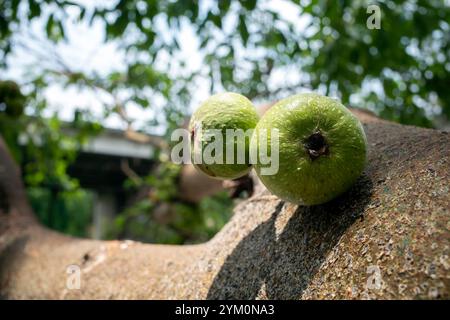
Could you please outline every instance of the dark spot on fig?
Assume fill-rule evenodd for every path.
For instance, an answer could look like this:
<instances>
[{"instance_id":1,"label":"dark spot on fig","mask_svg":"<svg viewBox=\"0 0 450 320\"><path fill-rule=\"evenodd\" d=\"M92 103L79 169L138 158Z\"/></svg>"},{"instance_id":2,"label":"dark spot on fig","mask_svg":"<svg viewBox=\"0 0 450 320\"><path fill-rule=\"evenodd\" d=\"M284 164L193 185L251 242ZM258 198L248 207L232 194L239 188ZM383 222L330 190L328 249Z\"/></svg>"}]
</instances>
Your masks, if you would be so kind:
<instances>
[{"instance_id":1,"label":"dark spot on fig","mask_svg":"<svg viewBox=\"0 0 450 320\"><path fill-rule=\"evenodd\" d=\"M329 147L325 138L319 131L318 131L308 136L310 137L306 138L303 144L311 160L313 161L323 155L328 155L329 153Z\"/></svg>"}]
</instances>

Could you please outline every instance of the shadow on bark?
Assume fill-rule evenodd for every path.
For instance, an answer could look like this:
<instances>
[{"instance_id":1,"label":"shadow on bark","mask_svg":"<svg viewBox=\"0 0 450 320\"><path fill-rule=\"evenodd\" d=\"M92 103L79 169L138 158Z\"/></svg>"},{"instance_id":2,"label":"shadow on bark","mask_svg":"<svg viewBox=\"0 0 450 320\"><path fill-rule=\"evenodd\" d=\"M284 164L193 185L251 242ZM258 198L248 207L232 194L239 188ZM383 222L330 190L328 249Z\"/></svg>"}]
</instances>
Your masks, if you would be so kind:
<instances>
[{"instance_id":1,"label":"shadow on bark","mask_svg":"<svg viewBox=\"0 0 450 320\"><path fill-rule=\"evenodd\" d=\"M12 279L11 275L15 272L20 264L20 259L24 254L26 244L29 239L29 236L23 236L16 239L6 246L6 248L1 251L0 258L0 292L3 292L4 288L8 287L9 283L8 282ZM0 295L0 301L7 298Z\"/></svg>"},{"instance_id":2,"label":"shadow on bark","mask_svg":"<svg viewBox=\"0 0 450 320\"><path fill-rule=\"evenodd\" d=\"M208 292L207 299L254 299L261 295L269 299L299 299L320 266L347 229L358 219L363 219L364 210L370 201L373 185L371 180L367 175L363 175L349 191L340 197L324 205L309 207L299 206L286 224L281 233L277 236L276 227L277 218L283 210L285 203L280 201L270 219L260 225L244 238L240 242L228 257L215 278Z\"/></svg>"}]
</instances>

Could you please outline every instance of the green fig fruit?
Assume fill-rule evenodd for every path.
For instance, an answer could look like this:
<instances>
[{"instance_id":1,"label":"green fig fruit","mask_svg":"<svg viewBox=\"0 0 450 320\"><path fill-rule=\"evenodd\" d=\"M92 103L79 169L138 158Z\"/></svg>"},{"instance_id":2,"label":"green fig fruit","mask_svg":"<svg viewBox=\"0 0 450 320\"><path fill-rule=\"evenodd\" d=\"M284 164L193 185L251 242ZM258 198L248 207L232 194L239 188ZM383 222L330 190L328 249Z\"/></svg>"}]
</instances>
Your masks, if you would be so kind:
<instances>
[{"instance_id":1,"label":"green fig fruit","mask_svg":"<svg viewBox=\"0 0 450 320\"><path fill-rule=\"evenodd\" d=\"M252 132L258 121L258 116L256 110L251 102L245 97L236 93L226 92L212 96L201 105L192 116L189 126L191 141L191 158L195 167L204 173L212 177L219 179L233 179L238 178L248 173L251 169L249 153L249 149ZM207 132L215 132L221 136L212 138ZM241 135L242 139L232 137L233 132ZM208 160L205 155L212 155L214 161Z\"/></svg>"},{"instance_id":2,"label":"green fig fruit","mask_svg":"<svg viewBox=\"0 0 450 320\"><path fill-rule=\"evenodd\" d=\"M260 149L262 138L274 129L278 129L278 140L279 164L278 171L274 174L262 175L262 169L266 166L257 160L254 166L259 177L268 190L280 198L295 203L307 205L315 205L327 202L346 191L357 179L365 168L367 144L366 137L361 123L348 109L335 99L312 93L305 93L292 96L278 102L264 114L255 129L251 143L251 153ZM269 153L272 144L267 143Z\"/></svg>"}]
</instances>

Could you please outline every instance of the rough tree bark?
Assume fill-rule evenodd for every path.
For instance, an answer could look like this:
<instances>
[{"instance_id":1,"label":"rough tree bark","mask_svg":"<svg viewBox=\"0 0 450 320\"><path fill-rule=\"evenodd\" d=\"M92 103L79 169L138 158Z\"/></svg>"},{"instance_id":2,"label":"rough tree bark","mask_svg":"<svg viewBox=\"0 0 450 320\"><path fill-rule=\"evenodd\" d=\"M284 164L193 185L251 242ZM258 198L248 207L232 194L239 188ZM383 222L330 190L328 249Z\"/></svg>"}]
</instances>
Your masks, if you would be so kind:
<instances>
[{"instance_id":1,"label":"rough tree bark","mask_svg":"<svg viewBox=\"0 0 450 320\"><path fill-rule=\"evenodd\" d=\"M404 126L379 120L364 113L356 112L364 124L369 143L369 162L364 174L349 192L328 204L314 207L295 206L281 201L259 186L253 197L239 204L231 221L209 242L198 245L178 246L145 244L127 241L97 241L72 238L50 231L37 223L27 202L18 171L8 155L4 143L0 144L0 294L1 298L48 298L52 299L75 298L111 298L115 299L182 298L275 298L298 299L323 298L449 298L450 263L449 258L449 172L450 138L446 132ZM67 267L74 264L81 268L81 289L73 290L66 288Z\"/></svg>"}]
</instances>

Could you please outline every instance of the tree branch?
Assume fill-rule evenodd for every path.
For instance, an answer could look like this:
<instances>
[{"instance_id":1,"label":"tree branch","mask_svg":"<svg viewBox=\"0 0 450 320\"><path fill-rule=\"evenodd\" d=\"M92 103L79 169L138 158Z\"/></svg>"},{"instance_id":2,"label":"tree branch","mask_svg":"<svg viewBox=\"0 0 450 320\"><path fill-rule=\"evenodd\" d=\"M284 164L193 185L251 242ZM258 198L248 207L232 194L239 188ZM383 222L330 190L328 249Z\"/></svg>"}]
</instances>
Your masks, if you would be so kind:
<instances>
[{"instance_id":1,"label":"tree branch","mask_svg":"<svg viewBox=\"0 0 450 320\"><path fill-rule=\"evenodd\" d=\"M368 163L364 174L346 194L324 205L307 207L284 203L259 186L253 197L237 206L230 222L211 240L203 244L179 246L144 244L127 241L98 241L66 237L30 223L28 228L0 228L0 298L93 299L193 299L197 298L276 299L410 299L449 298L448 240L449 203L448 184L450 177L450 135L439 131L399 125L362 116L369 146ZM18 172L1 142L0 161L2 167L0 184L7 197L13 211L27 212L23 186L18 179ZM67 287L69 266L78 267L82 286L78 289ZM11 210L1 214L0 225L21 218L17 214L12 217Z\"/></svg>"}]
</instances>

